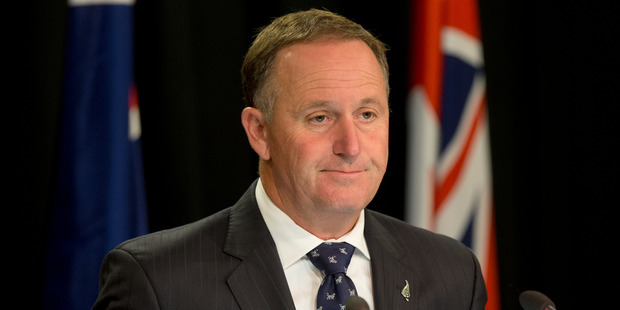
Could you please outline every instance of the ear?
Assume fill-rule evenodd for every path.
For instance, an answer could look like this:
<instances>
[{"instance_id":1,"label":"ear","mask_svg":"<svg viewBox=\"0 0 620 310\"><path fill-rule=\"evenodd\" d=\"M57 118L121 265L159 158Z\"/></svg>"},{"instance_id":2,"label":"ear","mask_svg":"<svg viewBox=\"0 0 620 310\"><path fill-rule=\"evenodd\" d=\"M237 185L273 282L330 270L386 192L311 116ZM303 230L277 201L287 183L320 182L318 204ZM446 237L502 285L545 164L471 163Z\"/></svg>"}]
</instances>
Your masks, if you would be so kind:
<instances>
[{"instance_id":1,"label":"ear","mask_svg":"<svg viewBox=\"0 0 620 310\"><path fill-rule=\"evenodd\" d=\"M242 111L241 120L250 144L256 153L264 160L270 160L270 155L267 140L267 132L265 127L266 123L263 113L258 109L251 107L247 107Z\"/></svg>"}]
</instances>

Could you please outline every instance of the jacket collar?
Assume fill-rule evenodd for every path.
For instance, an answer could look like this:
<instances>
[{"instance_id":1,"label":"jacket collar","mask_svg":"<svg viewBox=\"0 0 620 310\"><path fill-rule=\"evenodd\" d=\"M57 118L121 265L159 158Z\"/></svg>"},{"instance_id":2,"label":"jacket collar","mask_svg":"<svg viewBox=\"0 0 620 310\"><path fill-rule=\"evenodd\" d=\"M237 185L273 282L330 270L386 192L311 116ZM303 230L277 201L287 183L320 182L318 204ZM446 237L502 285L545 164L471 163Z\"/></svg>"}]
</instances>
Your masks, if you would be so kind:
<instances>
[{"instance_id":1,"label":"jacket collar","mask_svg":"<svg viewBox=\"0 0 620 310\"><path fill-rule=\"evenodd\" d=\"M291 309L295 308L273 239L270 234L258 208L255 197L256 180L235 205L231 208L228 231L223 250L228 254L241 260L239 265L230 276L227 281L233 294L241 309Z\"/></svg>"},{"instance_id":2,"label":"jacket collar","mask_svg":"<svg viewBox=\"0 0 620 310\"><path fill-rule=\"evenodd\" d=\"M371 262L374 299L374 309L380 310L385 309L418 309L416 301L419 286L419 277L416 276L417 272L408 267L411 263L405 265L402 260L404 256L403 245L398 242L398 236L394 236L379 219L384 216L372 211L366 209L366 220L365 235L371 257ZM408 292L410 297L406 298Z\"/></svg>"}]
</instances>

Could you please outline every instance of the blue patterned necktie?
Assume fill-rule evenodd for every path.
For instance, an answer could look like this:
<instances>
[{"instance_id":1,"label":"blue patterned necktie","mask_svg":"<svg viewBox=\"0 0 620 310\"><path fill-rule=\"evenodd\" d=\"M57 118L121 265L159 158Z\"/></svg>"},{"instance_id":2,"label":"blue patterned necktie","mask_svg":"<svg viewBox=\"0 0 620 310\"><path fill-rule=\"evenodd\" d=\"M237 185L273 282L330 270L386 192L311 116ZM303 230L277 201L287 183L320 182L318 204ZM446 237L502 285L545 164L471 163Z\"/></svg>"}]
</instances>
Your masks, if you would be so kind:
<instances>
[{"instance_id":1,"label":"blue patterned necktie","mask_svg":"<svg viewBox=\"0 0 620 310\"><path fill-rule=\"evenodd\" d=\"M326 310L337 310L344 309L344 305L350 296L357 295L355 287L352 280L346 275L346 270L350 262L355 247L346 243L331 243L327 242L320 245L307 254L313 265L325 276L319 288L317 296L317 309Z\"/></svg>"}]
</instances>

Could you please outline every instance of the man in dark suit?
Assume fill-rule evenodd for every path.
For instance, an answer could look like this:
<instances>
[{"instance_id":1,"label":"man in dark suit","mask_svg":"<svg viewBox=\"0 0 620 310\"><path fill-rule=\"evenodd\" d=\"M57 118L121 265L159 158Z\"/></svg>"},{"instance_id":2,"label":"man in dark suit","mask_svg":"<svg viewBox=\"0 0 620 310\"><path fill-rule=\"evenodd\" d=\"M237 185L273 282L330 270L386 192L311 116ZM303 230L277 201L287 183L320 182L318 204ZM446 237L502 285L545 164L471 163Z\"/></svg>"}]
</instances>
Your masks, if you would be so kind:
<instances>
[{"instance_id":1,"label":"man in dark suit","mask_svg":"<svg viewBox=\"0 0 620 310\"><path fill-rule=\"evenodd\" d=\"M479 264L472 252L457 241L411 226L399 220L365 209L377 192L387 166L389 113L388 100L388 71L384 45L360 26L341 16L319 9L285 15L275 20L259 34L245 57L242 72L245 99L248 106L242 113L242 123L252 147L260 157L259 177L235 205L197 222L130 240L120 245L106 256L101 270L100 293L94 309L328 309L321 303L334 301L335 307L341 308L350 294L364 298L372 309L483 309L486 302L486 291ZM314 257L329 257L329 264L344 264L343 269L332 274L315 263ZM333 246L338 253L331 256L322 254L323 248ZM333 290L346 284L346 296Z\"/></svg>"}]
</instances>

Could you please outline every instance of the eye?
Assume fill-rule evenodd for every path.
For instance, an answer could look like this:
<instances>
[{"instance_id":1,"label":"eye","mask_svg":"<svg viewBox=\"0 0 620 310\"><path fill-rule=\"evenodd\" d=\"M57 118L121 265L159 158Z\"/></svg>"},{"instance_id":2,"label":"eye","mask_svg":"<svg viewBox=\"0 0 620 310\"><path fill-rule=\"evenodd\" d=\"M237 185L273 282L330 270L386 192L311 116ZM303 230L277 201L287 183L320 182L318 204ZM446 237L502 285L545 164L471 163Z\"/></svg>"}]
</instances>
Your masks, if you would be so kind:
<instances>
[{"instance_id":1,"label":"eye","mask_svg":"<svg viewBox=\"0 0 620 310\"><path fill-rule=\"evenodd\" d=\"M374 113L370 111L365 111L360 114L360 117L365 120L369 120L375 117L375 113Z\"/></svg>"},{"instance_id":2,"label":"eye","mask_svg":"<svg viewBox=\"0 0 620 310\"><path fill-rule=\"evenodd\" d=\"M318 115L311 118L310 119L311 122L320 123L322 123L326 121L327 120L327 116L325 115Z\"/></svg>"}]
</instances>

